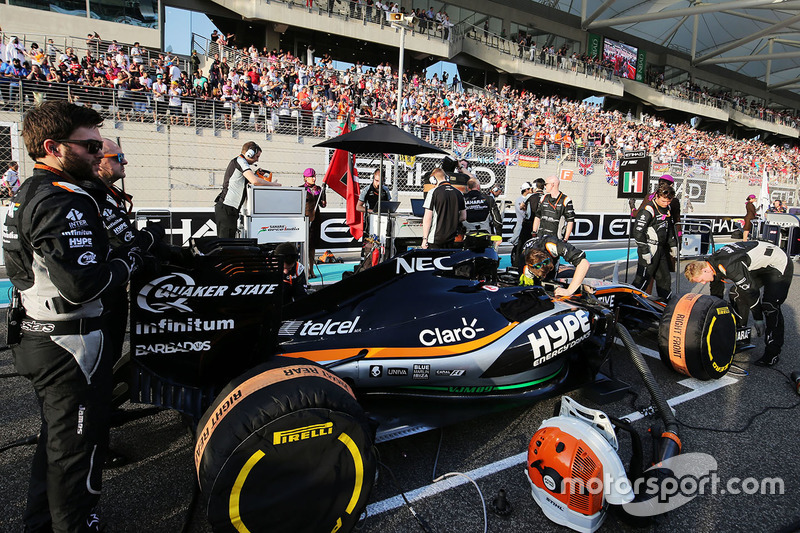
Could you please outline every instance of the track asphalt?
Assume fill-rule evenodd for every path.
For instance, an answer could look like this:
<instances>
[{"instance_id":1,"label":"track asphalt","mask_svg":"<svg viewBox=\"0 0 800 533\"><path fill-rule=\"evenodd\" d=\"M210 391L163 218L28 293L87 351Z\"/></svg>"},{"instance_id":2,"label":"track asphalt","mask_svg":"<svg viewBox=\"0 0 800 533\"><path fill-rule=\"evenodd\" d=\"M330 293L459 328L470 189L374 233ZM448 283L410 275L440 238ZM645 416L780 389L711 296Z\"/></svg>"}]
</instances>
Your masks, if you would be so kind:
<instances>
[{"instance_id":1,"label":"track asphalt","mask_svg":"<svg viewBox=\"0 0 800 533\"><path fill-rule=\"evenodd\" d=\"M786 341L780 363L772 369L751 365L763 349L763 340L756 339L756 350L736 355L735 366L724 379L709 383L692 380L665 368L656 358L645 357L682 423L680 433L685 452L703 452L714 457L721 482L716 493L698 495L680 508L658 517L645 531L674 532L792 531L800 528L800 466L796 452L800 430L800 399L787 376L800 368L800 284L796 280L783 307L786 324ZM525 454L529 441L543 420L551 416L555 399L521 407L376 445L384 465L370 498L369 515L360 531L388 533L423 531L399 496L402 490L433 531L466 533L484 531L481 496L472 483L460 475L436 483L432 480L450 471L464 473L475 482L488 506L503 488L514 510L505 518L487 510L489 532L568 532L547 519L532 498L525 468ZM201 505L189 510L195 478L192 457L193 439L180 415L166 411L112 429L112 448L127 458L128 464L106 470L100 513L110 532L179 532L187 521L187 532L210 532ZM20 531L33 446L22 446L0 453L0 532ZM603 406L593 403L582 389L569 394L579 402L617 417L629 416L645 442L645 458L652 456L647 431L657 420L638 412L650 406L649 396L624 352L618 348L613 356L613 376L632 385L632 394ZM28 381L18 377L0 378L2 445L36 433L38 425L37 403ZM756 487L768 478L779 479L783 494L732 494L729 489ZM625 525L611 512L600 531L643 531ZM0 352L0 375L14 373L10 350ZM593 265L588 276L611 279L612 264ZM626 465L630 455L629 438L620 437L620 455ZM657 348L652 340L636 339L647 356ZM683 280L681 292L700 290ZM126 404L123 409L133 411L143 407ZM304 501L297 500L297 512L303 512ZM748 479L745 485L734 481Z\"/></svg>"}]
</instances>

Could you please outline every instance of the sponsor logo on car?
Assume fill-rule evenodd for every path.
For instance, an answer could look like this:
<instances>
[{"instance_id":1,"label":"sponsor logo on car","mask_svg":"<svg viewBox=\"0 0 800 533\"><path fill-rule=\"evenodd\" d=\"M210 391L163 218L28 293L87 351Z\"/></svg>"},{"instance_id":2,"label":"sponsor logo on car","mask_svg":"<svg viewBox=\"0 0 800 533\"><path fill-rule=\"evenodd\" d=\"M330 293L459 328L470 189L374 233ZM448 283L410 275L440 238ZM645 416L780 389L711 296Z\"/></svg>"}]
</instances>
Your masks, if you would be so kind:
<instances>
[{"instance_id":1,"label":"sponsor logo on car","mask_svg":"<svg viewBox=\"0 0 800 533\"><path fill-rule=\"evenodd\" d=\"M182 333L213 331L233 330L236 322L232 319L212 319L206 320L198 318L191 318L185 321L163 318L157 322L136 322L135 329L136 334Z\"/></svg>"},{"instance_id":2,"label":"sponsor logo on car","mask_svg":"<svg viewBox=\"0 0 800 533\"><path fill-rule=\"evenodd\" d=\"M369 373L370 377L374 378L378 378L382 376L383 370L382 366L380 365L371 365L369 369Z\"/></svg>"},{"instance_id":3,"label":"sponsor logo on car","mask_svg":"<svg viewBox=\"0 0 800 533\"><path fill-rule=\"evenodd\" d=\"M425 346L433 346L439 344L446 344L469 341L475 339L478 333L483 332L485 328L480 328L476 327L477 319L472 319L470 323L462 316L462 326L451 329L442 329L438 328L422 330L419 335L419 342Z\"/></svg>"},{"instance_id":4,"label":"sponsor logo on car","mask_svg":"<svg viewBox=\"0 0 800 533\"><path fill-rule=\"evenodd\" d=\"M462 369L452 370L440 369L435 372L436 376L463 377L466 371Z\"/></svg>"},{"instance_id":5,"label":"sponsor logo on car","mask_svg":"<svg viewBox=\"0 0 800 533\"><path fill-rule=\"evenodd\" d=\"M207 351L211 349L211 341L187 341L185 342L178 342L156 343L144 345L145 344L136 345L136 356L151 354L169 354L193 352Z\"/></svg>"},{"instance_id":6,"label":"sponsor logo on car","mask_svg":"<svg viewBox=\"0 0 800 533\"><path fill-rule=\"evenodd\" d=\"M598 301L608 307L613 307L615 302L615 296L617 295L606 295L604 296L599 296L597 297Z\"/></svg>"},{"instance_id":7,"label":"sponsor logo on car","mask_svg":"<svg viewBox=\"0 0 800 533\"><path fill-rule=\"evenodd\" d=\"M588 337L590 333L590 313L585 310L577 310L539 328L528 334L528 337L534 357L533 366L538 366L563 353L575 346Z\"/></svg>"},{"instance_id":8,"label":"sponsor logo on car","mask_svg":"<svg viewBox=\"0 0 800 533\"><path fill-rule=\"evenodd\" d=\"M405 377L409 375L409 371L408 368L401 368L397 367L395 368L389 367L386 372L387 376L400 376Z\"/></svg>"},{"instance_id":9,"label":"sponsor logo on car","mask_svg":"<svg viewBox=\"0 0 800 533\"><path fill-rule=\"evenodd\" d=\"M425 380L429 379L430 373L430 364L414 364L412 377L415 380Z\"/></svg>"},{"instance_id":10,"label":"sponsor logo on car","mask_svg":"<svg viewBox=\"0 0 800 533\"><path fill-rule=\"evenodd\" d=\"M272 294L278 289L279 284L243 284L232 287L225 285L197 285L190 275L183 273L173 273L155 279L143 287L137 296L136 302L140 309L155 313L161 313L168 310L175 310L183 312L193 312L186 302L188 298L212 298L228 296L246 296Z\"/></svg>"},{"instance_id":11,"label":"sponsor logo on car","mask_svg":"<svg viewBox=\"0 0 800 533\"><path fill-rule=\"evenodd\" d=\"M330 319L324 322L306 321L286 321L281 324L278 334L282 336L292 336L296 334L303 336L320 336L355 333L361 331L361 328L356 328L361 316L357 316L354 320L340 321L334 321Z\"/></svg>"},{"instance_id":12,"label":"sponsor logo on car","mask_svg":"<svg viewBox=\"0 0 800 533\"><path fill-rule=\"evenodd\" d=\"M430 257L414 257L408 258L398 257L397 259L396 274L405 273L410 273L426 271L445 270L452 270L452 266L447 266L443 264L443 261L449 257L446 256L444 257L438 257L434 258Z\"/></svg>"}]
</instances>

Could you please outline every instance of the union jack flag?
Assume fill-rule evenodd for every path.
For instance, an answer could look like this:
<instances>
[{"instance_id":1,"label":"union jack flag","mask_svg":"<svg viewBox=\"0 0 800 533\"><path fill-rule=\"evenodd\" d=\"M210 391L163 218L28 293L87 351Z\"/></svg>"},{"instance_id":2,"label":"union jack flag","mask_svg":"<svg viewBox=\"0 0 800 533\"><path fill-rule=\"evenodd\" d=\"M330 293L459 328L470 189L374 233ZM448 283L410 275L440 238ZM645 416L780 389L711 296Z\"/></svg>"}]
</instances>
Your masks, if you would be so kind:
<instances>
[{"instance_id":1,"label":"union jack flag","mask_svg":"<svg viewBox=\"0 0 800 533\"><path fill-rule=\"evenodd\" d=\"M619 160L606 160L604 164L604 168L606 175L606 179L609 184L613 186L618 186L619 166Z\"/></svg>"},{"instance_id":2,"label":"union jack flag","mask_svg":"<svg viewBox=\"0 0 800 533\"><path fill-rule=\"evenodd\" d=\"M473 142L467 141L462 142L460 141L453 141L453 148L456 158L461 159L469 159L473 157Z\"/></svg>"},{"instance_id":3,"label":"union jack flag","mask_svg":"<svg viewBox=\"0 0 800 533\"><path fill-rule=\"evenodd\" d=\"M579 174L586 176L594 172L593 165L593 160L589 157L578 157Z\"/></svg>"},{"instance_id":4,"label":"union jack flag","mask_svg":"<svg viewBox=\"0 0 800 533\"><path fill-rule=\"evenodd\" d=\"M751 186L760 186L762 180L760 176L751 174L748 177L748 185Z\"/></svg>"},{"instance_id":5,"label":"union jack flag","mask_svg":"<svg viewBox=\"0 0 800 533\"><path fill-rule=\"evenodd\" d=\"M514 166L518 165L519 155L519 151L515 149L508 149L496 148L495 163L496 163L508 166Z\"/></svg>"}]
</instances>

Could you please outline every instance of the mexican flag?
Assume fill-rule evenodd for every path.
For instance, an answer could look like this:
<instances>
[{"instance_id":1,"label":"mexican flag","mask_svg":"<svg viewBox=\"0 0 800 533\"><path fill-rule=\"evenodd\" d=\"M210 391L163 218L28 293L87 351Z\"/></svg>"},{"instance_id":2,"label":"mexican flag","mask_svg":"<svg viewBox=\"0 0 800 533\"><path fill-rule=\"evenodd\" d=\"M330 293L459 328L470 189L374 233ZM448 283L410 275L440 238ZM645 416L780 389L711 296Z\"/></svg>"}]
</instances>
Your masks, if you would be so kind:
<instances>
[{"instance_id":1,"label":"mexican flag","mask_svg":"<svg viewBox=\"0 0 800 533\"><path fill-rule=\"evenodd\" d=\"M643 180L644 172L642 171L627 171L623 173L623 193L642 193L644 190L644 178Z\"/></svg>"}]
</instances>

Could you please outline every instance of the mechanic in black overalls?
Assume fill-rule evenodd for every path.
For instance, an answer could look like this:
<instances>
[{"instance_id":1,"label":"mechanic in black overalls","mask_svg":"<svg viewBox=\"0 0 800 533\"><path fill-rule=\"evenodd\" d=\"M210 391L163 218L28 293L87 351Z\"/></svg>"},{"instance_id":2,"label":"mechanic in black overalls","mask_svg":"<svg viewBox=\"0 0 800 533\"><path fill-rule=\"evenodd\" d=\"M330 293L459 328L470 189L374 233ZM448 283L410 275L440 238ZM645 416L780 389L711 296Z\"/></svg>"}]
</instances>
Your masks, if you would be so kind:
<instances>
[{"instance_id":1,"label":"mechanic in black overalls","mask_svg":"<svg viewBox=\"0 0 800 533\"><path fill-rule=\"evenodd\" d=\"M729 298L739 326L747 323L751 311L757 335L765 334L765 350L763 356L755 363L762 366L774 366L778 361L784 341L784 320L780 306L787 297L793 274L793 263L783 250L771 243L760 241L744 241L727 244L709 257L707 261L693 261L686 265L684 274L689 281L699 283L711 283L710 291L713 296L723 297L725 279L733 284L729 292Z\"/></svg>"},{"instance_id":2,"label":"mechanic in black overalls","mask_svg":"<svg viewBox=\"0 0 800 533\"><path fill-rule=\"evenodd\" d=\"M492 207L493 202L490 197L481 191L479 181L475 178L470 178L467 182L467 187L468 191L464 195L464 200L466 208L466 220L462 223L467 231L483 231L491 233L493 216Z\"/></svg>"},{"instance_id":3,"label":"mechanic in black overalls","mask_svg":"<svg viewBox=\"0 0 800 533\"><path fill-rule=\"evenodd\" d=\"M517 264L521 269L524 262L524 258L522 252L524 245L530 240L533 235L533 228L535 219L539 206L544 195L545 180L539 178L533 181L534 188L532 193L527 196L521 208L523 212L523 217L515 256L517 259Z\"/></svg>"},{"instance_id":4,"label":"mechanic in black overalls","mask_svg":"<svg viewBox=\"0 0 800 533\"><path fill-rule=\"evenodd\" d=\"M558 287L555 291L555 296L569 296L575 293L582 283L591 265L586 258L585 252L564 241L562 241L551 235L543 235L529 240L523 247L522 256L525 263L521 270L520 285L535 285L543 281L550 281L556 279L558 260L562 257L575 267L571 282L567 288Z\"/></svg>"},{"instance_id":5,"label":"mechanic in black overalls","mask_svg":"<svg viewBox=\"0 0 800 533\"><path fill-rule=\"evenodd\" d=\"M132 197L114 185L115 182L125 177L125 167L128 163L122 150L113 140L103 138L103 158L99 167L99 177L81 180L79 185L94 198L98 205L107 231L107 236L112 249L128 246L135 246L150 253L166 258L169 252L167 245L162 242L166 231L159 225L151 223L141 230L137 230L131 221ZM128 320L128 291L126 286L121 286L113 293L105 297L105 306L109 314L109 324L115 360L121 357ZM155 254L158 248L161 253Z\"/></svg>"},{"instance_id":6,"label":"mechanic in black overalls","mask_svg":"<svg viewBox=\"0 0 800 533\"><path fill-rule=\"evenodd\" d=\"M26 112L22 131L28 153L36 162L32 176L23 183L14 199L15 207L7 216L2 240L8 277L20 293L21 309L13 305L9 312L19 316L21 328L8 328L17 373L31 381L37 395L41 417L40 433L33 459L23 524L26 531L97 531L100 524L93 510L100 497L102 470L107 451L112 390L112 355L103 297L128 283L130 276L144 264L140 249L122 246L112 252L96 201L76 184L82 179L97 176L103 145L98 128L103 119L95 110L61 101L49 101Z\"/></svg>"},{"instance_id":7,"label":"mechanic in black overalls","mask_svg":"<svg viewBox=\"0 0 800 533\"><path fill-rule=\"evenodd\" d=\"M637 289L644 290L650 277L654 278L658 296L667 301L672 295L671 287L670 260L677 258L677 243L674 228L671 219L670 205L675 196L674 189L669 185L664 184L658 188L653 199L646 202L637 215L634 224L632 235L637 244L638 252L638 267L637 274L632 283Z\"/></svg>"},{"instance_id":8,"label":"mechanic in black overalls","mask_svg":"<svg viewBox=\"0 0 800 533\"><path fill-rule=\"evenodd\" d=\"M534 220L532 230L534 235L553 235L567 242L571 235L574 224L575 214L571 199L559 189L560 179L556 176L548 176L545 182L545 190L546 194L540 201L534 216ZM560 226L562 218L565 223L563 230Z\"/></svg>"},{"instance_id":9,"label":"mechanic in black overalls","mask_svg":"<svg viewBox=\"0 0 800 533\"><path fill-rule=\"evenodd\" d=\"M299 260L299 255L296 247L291 243L286 242L278 244L275 250L275 254L283 257L283 280L284 284L283 289L283 303L285 304L293 302L307 294L306 287L307 283L307 279L304 266Z\"/></svg>"}]
</instances>

